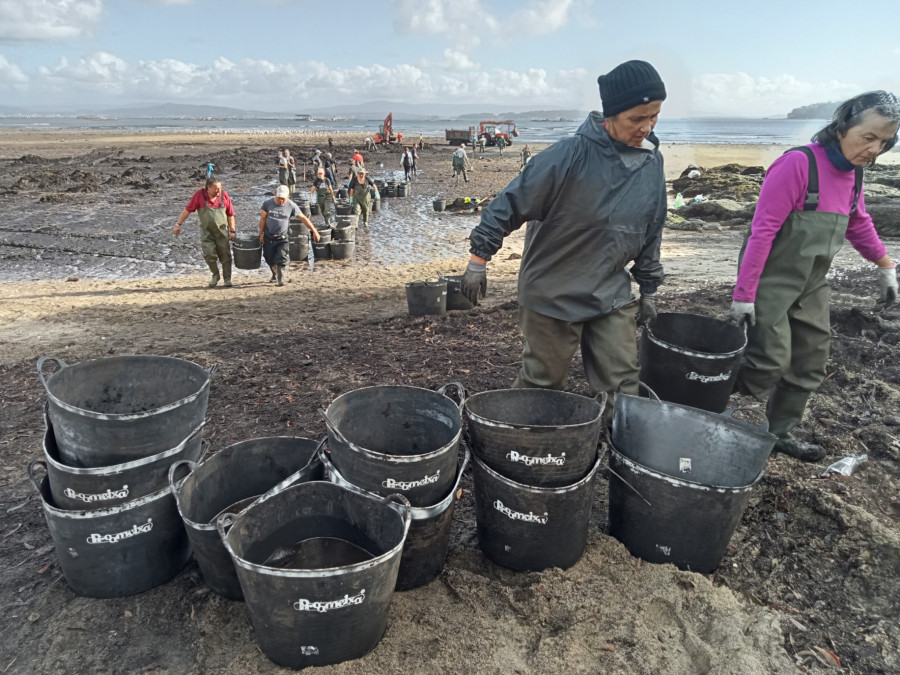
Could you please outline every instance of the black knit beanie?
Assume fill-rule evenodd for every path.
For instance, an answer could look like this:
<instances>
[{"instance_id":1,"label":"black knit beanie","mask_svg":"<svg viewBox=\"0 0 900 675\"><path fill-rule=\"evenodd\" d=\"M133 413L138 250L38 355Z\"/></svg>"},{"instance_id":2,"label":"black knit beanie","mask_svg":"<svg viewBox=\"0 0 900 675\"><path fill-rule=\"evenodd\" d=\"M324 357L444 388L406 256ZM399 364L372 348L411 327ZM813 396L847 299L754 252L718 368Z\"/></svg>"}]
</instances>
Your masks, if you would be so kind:
<instances>
[{"instance_id":1,"label":"black knit beanie","mask_svg":"<svg viewBox=\"0 0 900 675\"><path fill-rule=\"evenodd\" d=\"M598 81L603 109L603 115L607 118L636 106L658 100L665 100L667 95L664 84L655 68L645 61L633 60L619 65L607 74L598 76Z\"/></svg>"}]
</instances>

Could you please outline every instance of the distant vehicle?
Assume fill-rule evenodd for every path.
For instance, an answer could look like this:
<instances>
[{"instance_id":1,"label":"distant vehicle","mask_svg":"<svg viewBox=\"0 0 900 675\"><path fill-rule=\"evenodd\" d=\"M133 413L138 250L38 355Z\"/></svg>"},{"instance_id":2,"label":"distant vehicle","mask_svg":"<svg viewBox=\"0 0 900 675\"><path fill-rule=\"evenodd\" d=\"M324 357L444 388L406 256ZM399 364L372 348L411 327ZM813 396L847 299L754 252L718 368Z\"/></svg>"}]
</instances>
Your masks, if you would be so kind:
<instances>
[{"instance_id":1,"label":"distant vehicle","mask_svg":"<svg viewBox=\"0 0 900 675\"><path fill-rule=\"evenodd\" d=\"M471 141L475 136L475 126L469 126L468 130L454 129L445 129L445 138L450 145L462 146Z\"/></svg>"},{"instance_id":2,"label":"distant vehicle","mask_svg":"<svg viewBox=\"0 0 900 675\"><path fill-rule=\"evenodd\" d=\"M385 119L379 130L374 137L374 142L377 144L388 145L394 143L401 143L402 141L403 135L394 133L392 125L392 113L389 113Z\"/></svg>"},{"instance_id":3,"label":"distant vehicle","mask_svg":"<svg viewBox=\"0 0 900 675\"><path fill-rule=\"evenodd\" d=\"M508 145L512 144L512 138L519 135L514 121L480 121L478 138L484 138L487 146L492 146L496 145L497 139L503 137Z\"/></svg>"}]
</instances>

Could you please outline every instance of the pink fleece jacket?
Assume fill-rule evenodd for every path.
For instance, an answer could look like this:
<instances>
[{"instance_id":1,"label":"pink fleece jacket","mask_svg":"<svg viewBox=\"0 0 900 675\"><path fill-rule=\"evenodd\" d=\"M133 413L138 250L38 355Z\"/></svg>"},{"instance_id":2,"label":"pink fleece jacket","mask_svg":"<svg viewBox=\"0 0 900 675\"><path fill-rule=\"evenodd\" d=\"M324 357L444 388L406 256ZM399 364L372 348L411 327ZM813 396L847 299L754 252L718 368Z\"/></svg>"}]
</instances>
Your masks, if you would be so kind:
<instances>
[{"instance_id":1,"label":"pink fleece jacket","mask_svg":"<svg viewBox=\"0 0 900 675\"><path fill-rule=\"evenodd\" d=\"M808 159L802 152L787 152L773 162L764 179L752 225L752 233L747 244L732 299L739 302L755 302L759 281L775 238L791 211L801 211L805 200L808 177ZM848 214L852 205L855 171L839 171L826 156L824 148L817 143L808 145L816 157L819 176L819 211ZM872 261L879 259L888 252L879 237L865 208L864 196L861 195L856 209L850 216L846 238L865 259Z\"/></svg>"}]
</instances>

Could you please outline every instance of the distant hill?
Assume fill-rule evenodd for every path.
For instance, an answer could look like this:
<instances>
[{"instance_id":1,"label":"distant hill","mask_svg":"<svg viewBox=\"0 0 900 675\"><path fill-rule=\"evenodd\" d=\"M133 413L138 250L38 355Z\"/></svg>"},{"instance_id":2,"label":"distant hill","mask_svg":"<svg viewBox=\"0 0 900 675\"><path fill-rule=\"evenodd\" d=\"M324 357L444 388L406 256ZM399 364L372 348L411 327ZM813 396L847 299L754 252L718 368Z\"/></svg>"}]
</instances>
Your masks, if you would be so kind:
<instances>
[{"instance_id":1,"label":"distant hill","mask_svg":"<svg viewBox=\"0 0 900 675\"><path fill-rule=\"evenodd\" d=\"M840 104L840 102L821 102L793 109L787 115L787 119L831 119L835 110Z\"/></svg>"},{"instance_id":2,"label":"distant hill","mask_svg":"<svg viewBox=\"0 0 900 675\"><path fill-rule=\"evenodd\" d=\"M256 111L250 111L222 106L165 103L156 105L134 106L103 110L102 114L113 115L123 117L153 118L157 117L172 118L184 117L189 118L216 117L221 118L248 118L271 117L293 117L286 113L275 113Z\"/></svg>"}]
</instances>

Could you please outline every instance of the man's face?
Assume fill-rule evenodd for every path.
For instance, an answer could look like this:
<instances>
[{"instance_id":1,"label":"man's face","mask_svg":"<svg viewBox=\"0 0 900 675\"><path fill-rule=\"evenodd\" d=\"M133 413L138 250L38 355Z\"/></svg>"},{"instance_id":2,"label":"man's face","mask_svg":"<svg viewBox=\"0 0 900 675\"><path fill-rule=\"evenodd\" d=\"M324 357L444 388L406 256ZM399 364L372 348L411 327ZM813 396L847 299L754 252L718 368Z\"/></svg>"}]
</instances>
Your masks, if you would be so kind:
<instances>
[{"instance_id":1,"label":"man's face","mask_svg":"<svg viewBox=\"0 0 900 675\"><path fill-rule=\"evenodd\" d=\"M215 199L219 195L222 190L222 186L221 183L216 183L206 188L207 196L211 199Z\"/></svg>"},{"instance_id":2,"label":"man's face","mask_svg":"<svg viewBox=\"0 0 900 675\"><path fill-rule=\"evenodd\" d=\"M644 139L649 135L656 125L663 101L650 101L649 103L638 105L608 118L606 122L606 128L610 136L624 144L635 147L640 147Z\"/></svg>"},{"instance_id":3,"label":"man's face","mask_svg":"<svg viewBox=\"0 0 900 675\"><path fill-rule=\"evenodd\" d=\"M280 206L286 203L287 199L283 197L277 197L277 195L274 199L275 203L279 206Z\"/></svg>"}]
</instances>

